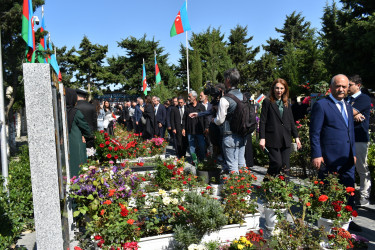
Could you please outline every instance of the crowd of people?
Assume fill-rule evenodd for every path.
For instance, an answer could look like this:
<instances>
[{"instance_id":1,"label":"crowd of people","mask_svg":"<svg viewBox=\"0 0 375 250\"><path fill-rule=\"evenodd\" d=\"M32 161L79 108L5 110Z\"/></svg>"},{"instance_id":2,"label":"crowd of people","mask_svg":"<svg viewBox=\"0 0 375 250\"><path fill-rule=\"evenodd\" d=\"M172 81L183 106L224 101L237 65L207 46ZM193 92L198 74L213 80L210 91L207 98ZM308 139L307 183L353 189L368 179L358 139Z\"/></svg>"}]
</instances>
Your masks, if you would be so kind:
<instances>
[{"instance_id":1,"label":"crowd of people","mask_svg":"<svg viewBox=\"0 0 375 250\"><path fill-rule=\"evenodd\" d=\"M86 93L68 89L66 99L70 145L72 175L78 174L79 164L87 162L83 148L93 146L92 131L101 129L113 135L113 124L117 122L129 130L140 135L145 139L156 137L166 138L173 147L177 158L183 158L189 152L191 156L191 162L202 161L209 155L221 162L223 167L222 174L227 174L233 171L237 172L243 166L252 167L253 162L252 135L239 135L233 128L238 100L249 100L250 94L241 92L237 87L241 76L237 69L229 69L224 74L224 83L207 86L200 94L193 90L189 92L187 101L183 96L174 97L162 103L159 97L155 96L138 97L136 100L126 101L122 104L111 105L108 101L101 102L94 100L92 105L86 99ZM330 95L317 101L312 107L303 107L294 99L293 104L289 103L290 98L288 84L284 79L278 78L271 84L268 96L262 103L259 125L259 146L268 155L269 161L268 175L275 176L290 168L291 141L294 137L298 149L302 147L295 124L295 116L310 112L310 139L312 164L319 172L319 177L324 179L327 173L338 173L342 183L348 187L354 187L356 170L360 178L360 198L357 206L368 206L371 185L370 172L366 163L369 140L369 128L371 100L367 93L362 93L362 81L358 75L350 77L341 74L333 77L330 84ZM350 229L361 230L353 222ZM348 203L354 206L354 199L350 198Z\"/></svg>"}]
</instances>

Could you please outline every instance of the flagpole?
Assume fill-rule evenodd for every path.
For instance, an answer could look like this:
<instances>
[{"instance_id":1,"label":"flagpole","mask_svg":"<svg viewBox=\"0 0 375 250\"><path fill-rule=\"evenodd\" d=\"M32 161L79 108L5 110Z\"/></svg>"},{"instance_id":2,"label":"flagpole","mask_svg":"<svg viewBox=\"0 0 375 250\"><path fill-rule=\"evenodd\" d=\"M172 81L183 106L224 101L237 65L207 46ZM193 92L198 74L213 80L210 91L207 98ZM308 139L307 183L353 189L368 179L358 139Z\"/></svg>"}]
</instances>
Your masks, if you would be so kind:
<instances>
[{"instance_id":1,"label":"flagpole","mask_svg":"<svg viewBox=\"0 0 375 250\"><path fill-rule=\"evenodd\" d=\"M2 171L2 175L4 178L4 190L9 191L7 190L8 176L8 162L7 151L6 130L5 112L4 105L4 97L3 76L2 56L1 35L1 26L0 29L0 126L1 134L0 132L1 140L1 157Z\"/></svg>"},{"instance_id":2,"label":"flagpole","mask_svg":"<svg viewBox=\"0 0 375 250\"><path fill-rule=\"evenodd\" d=\"M190 92L190 86L189 71L189 62L188 47L188 33L186 30L186 50L187 66L187 83L188 95ZM186 11L187 9L187 0L186 1Z\"/></svg>"}]
</instances>

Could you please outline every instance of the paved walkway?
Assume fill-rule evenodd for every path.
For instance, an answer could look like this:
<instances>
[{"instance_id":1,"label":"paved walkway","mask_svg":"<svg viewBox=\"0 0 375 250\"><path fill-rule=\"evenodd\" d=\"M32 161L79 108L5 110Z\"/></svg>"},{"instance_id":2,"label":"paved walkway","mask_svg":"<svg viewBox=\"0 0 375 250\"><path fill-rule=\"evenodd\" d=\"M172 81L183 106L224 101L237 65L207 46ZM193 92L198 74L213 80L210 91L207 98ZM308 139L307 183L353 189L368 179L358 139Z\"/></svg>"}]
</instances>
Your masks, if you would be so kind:
<instances>
[{"instance_id":1,"label":"paved walkway","mask_svg":"<svg viewBox=\"0 0 375 250\"><path fill-rule=\"evenodd\" d=\"M358 216L354 220L357 224L361 226L363 231L359 233L351 232L352 233L360 235L370 240L370 242L368 245L370 250L375 250L375 204L371 204L369 207L363 208L358 209ZM35 239L36 235L35 232L28 232L23 234L21 239L17 243L17 247L24 247L29 250L37 249L36 246ZM259 185L263 179L266 172L266 168L258 166L255 166L251 169L258 178L255 184ZM263 211L263 206L260 204L259 209L262 215L260 222L260 227L265 228L265 221ZM171 147L168 146L166 154L169 155L173 152ZM291 178L291 181L297 181L297 178Z\"/></svg>"}]
</instances>

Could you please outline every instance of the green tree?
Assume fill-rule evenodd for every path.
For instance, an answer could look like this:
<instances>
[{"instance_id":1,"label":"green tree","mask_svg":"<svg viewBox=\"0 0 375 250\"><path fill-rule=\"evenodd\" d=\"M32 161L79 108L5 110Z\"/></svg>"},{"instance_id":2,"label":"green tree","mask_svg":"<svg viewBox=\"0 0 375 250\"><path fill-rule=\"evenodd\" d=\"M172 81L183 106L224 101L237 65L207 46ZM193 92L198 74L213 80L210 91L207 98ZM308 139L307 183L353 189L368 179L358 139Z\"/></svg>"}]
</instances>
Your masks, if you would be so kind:
<instances>
[{"instance_id":1,"label":"green tree","mask_svg":"<svg viewBox=\"0 0 375 250\"><path fill-rule=\"evenodd\" d=\"M164 48L160 46L159 41L152 40L148 40L145 33L143 37L138 39L131 36L118 42L118 46L126 50L126 56L113 57L108 60L110 76L116 75L120 75L113 77L113 83L118 83L122 85L122 89L127 91L130 94L134 94L141 93L142 84L142 64L144 58L148 85L152 90L155 86L155 76L154 51L156 51L158 64L164 86L171 90L176 88L178 81L175 76L173 67L167 63L168 58L168 54L164 52Z\"/></svg>"},{"instance_id":2,"label":"green tree","mask_svg":"<svg viewBox=\"0 0 375 250\"><path fill-rule=\"evenodd\" d=\"M262 94L267 94L272 83L278 76L279 78L277 67L277 58L273 53L267 52L262 55L260 59L255 62L255 77L256 81L255 81L251 84L250 93Z\"/></svg>"},{"instance_id":3,"label":"green tree","mask_svg":"<svg viewBox=\"0 0 375 250\"><path fill-rule=\"evenodd\" d=\"M191 58L191 63L192 65L190 75L191 88L199 93L202 89L202 66L200 54L198 50L194 50L192 53Z\"/></svg>"},{"instance_id":4,"label":"green tree","mask_svg":"<svg viewBox=\"0 0 375 250\"><path fill-rule=\"evenodd\" d=\"M67 61L71 64L74 75L77 80L76 84L78 87L82 87L86 89L89 94L89 98L90 100L93 93L100 93L101 85L102 87L105 83L104 81L106 73L106 69L104 66L104 60L108 51L108 45L92 44L86 36L84 36L77 51L73 46Z\"/></svg>"},{"instance_id":5,"label":"green tree","mask_svg":"<svg viewBox=\"0 0 375 250\"><path fill-rule=\"evenodd\" d=\"M238 25L233 29L231 29L230 34L228 38L229 41L228 46L228 52L231 59L235 67L239 70L241 78L240 81L240 88L248 90L251 88L251 84L254 80L255 72L255 56L259 53L260 49L259 47L254 48L248 45L252 40L254 36L247 37L248 33L247 26L243 27Z\"/></svg>"}]
</instances>

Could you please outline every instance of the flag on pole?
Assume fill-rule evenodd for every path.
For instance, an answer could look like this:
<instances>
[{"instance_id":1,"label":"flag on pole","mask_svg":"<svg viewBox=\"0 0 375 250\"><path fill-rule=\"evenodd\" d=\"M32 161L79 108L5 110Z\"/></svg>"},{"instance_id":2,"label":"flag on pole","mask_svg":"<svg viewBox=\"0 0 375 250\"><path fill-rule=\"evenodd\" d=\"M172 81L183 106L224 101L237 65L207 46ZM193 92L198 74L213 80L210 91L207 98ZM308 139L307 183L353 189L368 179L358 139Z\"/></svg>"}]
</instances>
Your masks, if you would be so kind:
<instances>
[{"instance_id":1,"label":"flag on pole","mask_svg":"<svg viewBox=\"0 0 375 250\"><path fill-rule=\"evenodd\" d=\"M160 84L161 80L161 76L157 62L156 57L156 51L155 54L155 70L156 84Z\"/></svg>"},{"instance_id":2,"label":"flag on pole","mask_svg":"<svg viewBox=\"0 0 375 250\"><path fill-rule=\"evenodd\" d=\"M32 4L32 0L24 0L23 2L23 6L22 27L22 37L27 44L26 55L27 60L28 62L32 62L32 55L35 48L35 41L33 31L33 26L32 19L33 15Z\"/></svg>"},{"instance_id":3,"label":"flag on pole","mask_svg":"<svg viewBox=\"0 0 375 250\"><path fill-rule=\"evenodd\" d=\"M175 19L172 27L170 31L170 37L180 34L191 29L188 18L187 12L186 1L185 1L183 5L177 15Z\"/></svg>"},{"instance_id":4,"label":"flag on pole","mask_svg":"<svg viewBox=\"0 0 375 250\"><path fill-rule=\"evenodd\" d=\"M55 53L54 53L51 54L51 58L50 63L55 72L58 77L58 81L62 81L62 77L61 74L56 57ZM50 33L49 36L49 50L52 51L53 51L52 44L50 37Z\"/></svg>"},{"instance_id":5,"label":"flag on pole","mask_svg":"<svg viewBox=\"0 0 375 250\"><path fill-rule=\"evenodd\" d=\"M146 73L144 59L143 60L143 74L142 78L143 90L145 96L147 96L147 86Z\"/></svg>"},{"instance_id":6,"label":"flag on pole","mask_svg":"<svg viewBox=\"0 0 375 250\"><path fill-rule=\"evenodd\" d=\"M39 52L37 58L39 63L48 63L47 59L44 56L42 51L45 51L46 47L46 40L45 42L46 36L43 36L40 40L38 47ZM44 14L44 6L42 6L42 16L41 31L42 33L45 29Z\"/></svg>"},{"instance_id":7,"label":"flag on pole","mask_svg":"<svg viewBox=\"0 0 375 250\"><path fill-rule=\"evenodd\" d=\"M262 94L255 100L257 103L261 103L264 99L266 96Z\"/></svg>"}]
</instances>

